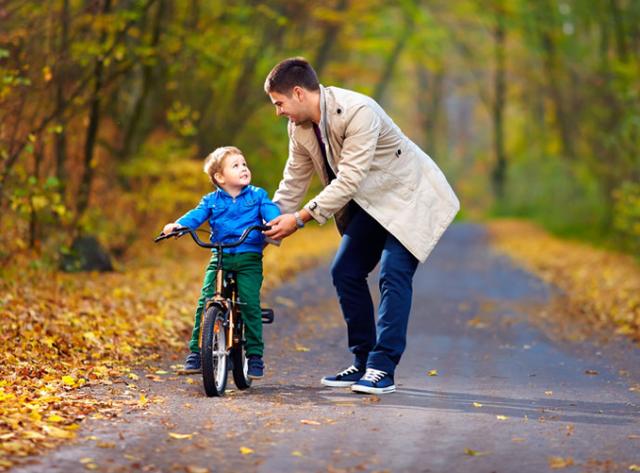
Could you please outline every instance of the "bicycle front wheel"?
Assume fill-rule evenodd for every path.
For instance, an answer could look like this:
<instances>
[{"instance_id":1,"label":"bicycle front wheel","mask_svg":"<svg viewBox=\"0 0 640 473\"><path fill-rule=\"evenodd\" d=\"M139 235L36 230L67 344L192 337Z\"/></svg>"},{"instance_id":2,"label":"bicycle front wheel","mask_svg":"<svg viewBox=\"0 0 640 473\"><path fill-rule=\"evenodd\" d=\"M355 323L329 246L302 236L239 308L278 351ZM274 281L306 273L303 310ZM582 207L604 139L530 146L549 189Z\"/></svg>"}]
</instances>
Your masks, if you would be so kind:
<instances>
[{"instance_id":1,"label":"bicycle front wheel","mask_svg":"<svg viewBox=\"0 0 640 473\"><path fill-rule=\"evenodd\" d=\"M218 307L213 306L206 310L202 327L203 332L201 358L203 382L206 395L210 397L224 395L227 382L228 360L228 354L226 348L226 332L224 324L224 314Z\"/></svg>"}]
</instances>

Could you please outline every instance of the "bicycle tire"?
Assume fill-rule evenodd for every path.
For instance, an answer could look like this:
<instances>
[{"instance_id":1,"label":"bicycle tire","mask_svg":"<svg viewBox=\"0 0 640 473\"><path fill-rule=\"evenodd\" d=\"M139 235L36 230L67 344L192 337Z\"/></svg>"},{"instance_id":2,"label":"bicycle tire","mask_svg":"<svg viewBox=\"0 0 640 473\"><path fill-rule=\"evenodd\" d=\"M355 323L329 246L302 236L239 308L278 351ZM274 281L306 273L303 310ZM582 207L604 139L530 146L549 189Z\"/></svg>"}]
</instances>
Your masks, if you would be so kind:
<instances>
[{"instance_id":1,"label":"bicycle tire","mask_svg":"<svg viewBox=\"0 0 640 473\"><path fill-rule=\"evenodd\" d=\"M202 337L201 361L204 390L208 397L216 397L223 396L225 392L227 382L228 362L228 356L226 352L226 327L224 327L225 316L219 307L212 306L206 310L202 328L203 332Z\"/></svg>"},{"instance_id":2,"label":"bicycle tire","mask_svg":"<svg viewBox=\"0 0 640 473\"><path fill-rule=\"evenodd\" d=\"M241 343L231 349L232 367L232 372L235 385L240 390L248 389L251 385L252 380L248 376L248 368L246 354L244 348L244 324L242 324L241 331Z\"/></svg>"}]
</instances>

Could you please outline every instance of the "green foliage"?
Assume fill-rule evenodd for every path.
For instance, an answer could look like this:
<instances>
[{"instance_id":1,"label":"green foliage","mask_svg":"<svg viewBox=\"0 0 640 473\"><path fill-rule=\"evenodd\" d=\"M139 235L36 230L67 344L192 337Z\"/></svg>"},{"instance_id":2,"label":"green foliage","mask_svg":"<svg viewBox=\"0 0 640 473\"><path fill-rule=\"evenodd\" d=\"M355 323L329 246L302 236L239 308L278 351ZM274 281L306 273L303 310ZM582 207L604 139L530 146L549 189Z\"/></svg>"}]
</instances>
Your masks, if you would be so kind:
<instances>
[{"instance_id":1,"label":"green foliage","mask_svg":"<svg viewBox=\"0 0 640 473\"><path fill-rule=\"evenodd\" d=\"M640 183L627 181L620 186L614 193L615 204L614 211L614 228L621 240L623 247L636 255L640 255Z\"/></svg>"}]
</instances>

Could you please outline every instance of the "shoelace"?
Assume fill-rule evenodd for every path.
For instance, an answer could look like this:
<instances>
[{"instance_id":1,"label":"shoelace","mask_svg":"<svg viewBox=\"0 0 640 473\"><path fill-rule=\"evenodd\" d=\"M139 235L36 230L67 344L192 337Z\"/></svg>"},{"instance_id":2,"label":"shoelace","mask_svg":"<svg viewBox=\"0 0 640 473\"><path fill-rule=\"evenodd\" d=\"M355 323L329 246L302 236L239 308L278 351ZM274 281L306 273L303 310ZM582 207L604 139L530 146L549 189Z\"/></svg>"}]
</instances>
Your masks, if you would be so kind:
<instances>
[{"instance_id":1,"label":"shoelace","mask_svg":"<svg viewBox=\"0 0 640 473\"><path fill-rule=\"evenodd\" d=\"M367 368L367 369L362 379L362 380L369 381L373 383L376 383L386 376L387 374L386 372L370 368Z\"/></svg>"},{"instance_id":2,"label":"shoelace","mask_svg":"<svg viewBox=\"0 0 640 473\"><path fill-rule=\"evenodd\" d=\"M351 365L351 366L344 370L338 373L337 376L340 377L348 375L355 373L359 371L354 365Z\"/></svg>"}]
</instances>

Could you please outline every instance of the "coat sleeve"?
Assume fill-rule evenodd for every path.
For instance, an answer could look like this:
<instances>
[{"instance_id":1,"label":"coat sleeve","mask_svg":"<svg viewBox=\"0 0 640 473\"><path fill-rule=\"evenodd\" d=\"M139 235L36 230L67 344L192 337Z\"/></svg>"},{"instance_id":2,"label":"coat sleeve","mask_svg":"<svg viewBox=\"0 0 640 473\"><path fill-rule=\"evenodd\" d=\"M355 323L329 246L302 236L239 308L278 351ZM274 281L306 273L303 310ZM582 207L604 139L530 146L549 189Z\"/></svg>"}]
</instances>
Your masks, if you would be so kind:
<instances>
[{"instance_id":1,"label":"coat sleeve","mask_svg":"<svg viewBox=\"0 0 640 473\"><path fill-rule=\"evenodd\" d=\"M304 206L307 210L320 225L324 223L351 200L358 190L360 185L367 175L374 157L381 126L380 118L372 108L363 105L360 109L356 111L347 126L341 154L338 160L338 171L335 179L315 197Z\"/></svg>"},{"instance_id":2,"label":"coat sleeve","mask_svg":"<svg viewBox=\"0 0 640 473\"><path fill-rule=\"evenodd\" d=\"M177 220L176 223L183 226L187 227L191 229L196 229L206 221L211 215L211 211L208 202L208 196L204 196L199 203L197 207L189 211Z\"/></svg>"},{"instance_id":3,"label":"coat sleeve","mask_svg":"<svg viewBox=\"0 0 640 473\"><path fill-rule=\"evenodd\" d=\"M290 124L288 128L289 138L289 155L283 173L283 177L274 195L273 202L278 206L282 213L291 213L297 210L308 189L314 170L313 162L307 151L298 144L295 140L292 132L294 126Z\"/></svg>"}]
</instances>

